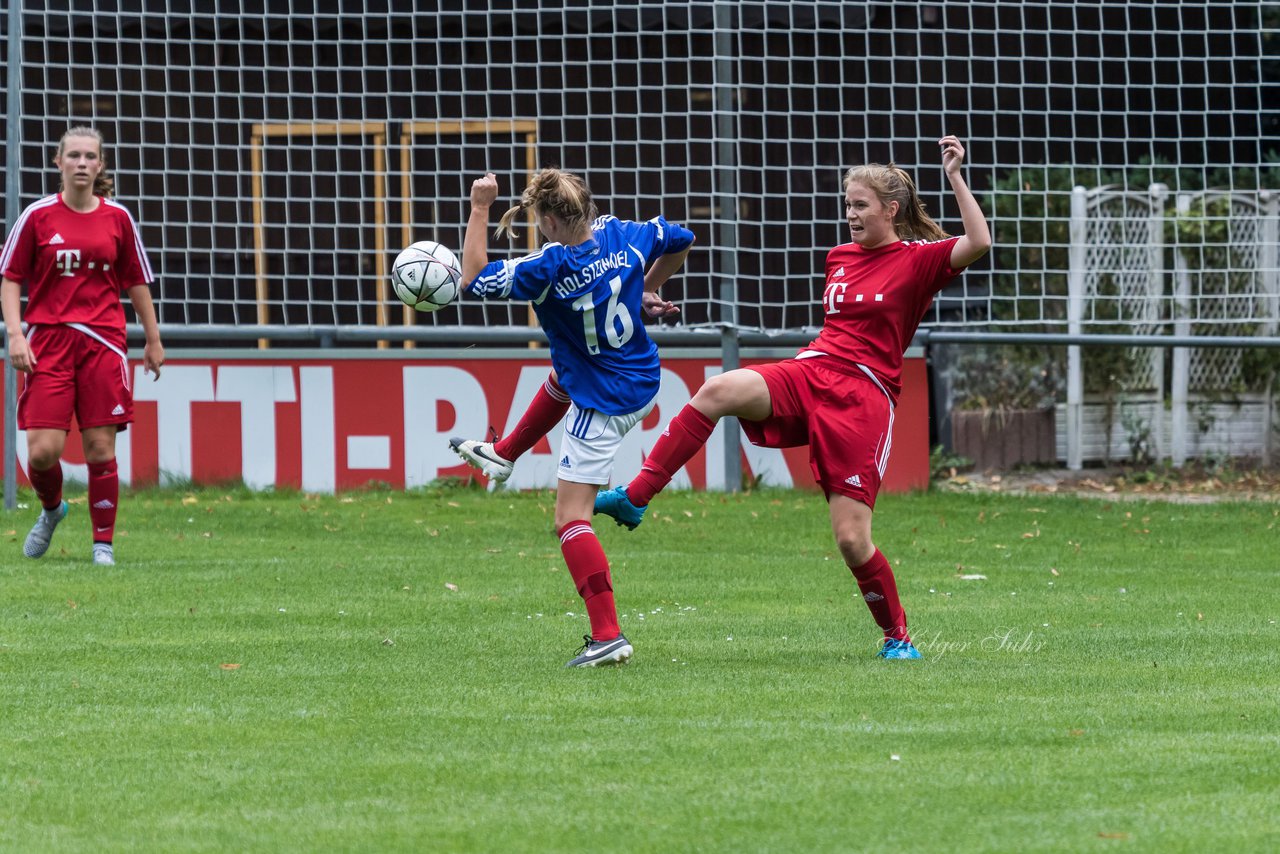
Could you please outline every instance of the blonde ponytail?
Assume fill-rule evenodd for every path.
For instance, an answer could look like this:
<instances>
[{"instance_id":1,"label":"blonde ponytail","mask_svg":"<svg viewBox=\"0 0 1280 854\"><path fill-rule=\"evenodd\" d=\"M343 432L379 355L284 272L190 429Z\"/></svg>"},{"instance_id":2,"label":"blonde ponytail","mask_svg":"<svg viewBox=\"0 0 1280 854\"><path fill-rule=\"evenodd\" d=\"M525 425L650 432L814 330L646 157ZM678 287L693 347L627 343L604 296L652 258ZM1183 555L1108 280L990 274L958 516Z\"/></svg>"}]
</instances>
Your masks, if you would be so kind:
<instances>
[{"instance_id":1,"label":"blonde ponytail","mask_svg":"<svg viewBox=\"0 0 1280 854\"><path fill-rule=\"evenodd\" d=\"M523 211L532 209L537 216L552 215L560 219L571 233L577 232L584 225L589 225L598 215L590 189L582 178L572 173L555 168L545 168L535 174L522 194L520 203L507 210L500 219L494 236L500 237L506 234L515 237L515 218Z\"/></svg>"}]
</instances>

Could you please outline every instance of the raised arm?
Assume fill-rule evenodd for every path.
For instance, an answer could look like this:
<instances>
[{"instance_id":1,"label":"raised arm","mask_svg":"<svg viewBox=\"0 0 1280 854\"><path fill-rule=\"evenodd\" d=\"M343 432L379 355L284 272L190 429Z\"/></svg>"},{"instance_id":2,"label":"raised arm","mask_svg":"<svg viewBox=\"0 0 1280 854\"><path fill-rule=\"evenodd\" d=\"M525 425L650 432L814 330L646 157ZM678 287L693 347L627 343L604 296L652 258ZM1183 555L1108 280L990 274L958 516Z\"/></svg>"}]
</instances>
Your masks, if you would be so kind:
<instances>
[{"instance_id":1,"label":"raised arm","mask_svg":"<svg viewBox=\"0 0 1280 854\"><path fill-rule=\"evenodd\" d=\"M967 267L987 253L992 245L991 235L983 212L964 179L961 172L965 151L958 137L948 135L939 140L942 153L944 170L954 192L964 228L964 232L957 240L951 254L950 264L953 269L960 269Z\"/></svg>"},{"instance_id":2,"label":"raised arm","mask_svg":"<svg viewBox=\"0 0 1280 854\"><path fill-rule=\"evenodd\" d=\"M464 237L462 265L463 286L468 286L488 263L488 254L487 250L489 210L498 193L499 188L495 175L487 172L484 177L475 180L472 185L470 197L471 209Z\"/></svg>"}]
</instances>

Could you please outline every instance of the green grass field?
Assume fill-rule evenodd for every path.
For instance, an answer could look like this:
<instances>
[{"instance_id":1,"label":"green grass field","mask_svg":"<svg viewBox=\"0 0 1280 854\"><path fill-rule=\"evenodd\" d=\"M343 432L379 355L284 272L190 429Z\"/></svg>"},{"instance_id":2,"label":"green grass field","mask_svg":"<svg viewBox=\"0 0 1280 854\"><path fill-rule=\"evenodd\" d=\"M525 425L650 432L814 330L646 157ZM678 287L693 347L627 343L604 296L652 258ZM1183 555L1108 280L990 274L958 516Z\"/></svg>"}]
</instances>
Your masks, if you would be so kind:
<instances>
[{"instance_id":1,"label":"green grass field","mask_svg":"<svg viewBox=\"0 0 1280 854\"><path fill-rule=\"evenodd\" d=\"M638 532L599 525L634 658L624 669L564 670L587 624L551 531L552 496L448 488L326 497L234 491L136 492L123 500L114 570L92 568L84 493L40 562L20 555L35 510L0 515L0 843L4 851L1000 851L1280 851L1280 592L1280 506L1258 503L1194 505L935 493L881 498L875 538L893 564L923 662L884 662L874 657L879 635L831 541L820 496L768 491L737 497L686 493L662 496Z\"/></svg>"}]
</instances>

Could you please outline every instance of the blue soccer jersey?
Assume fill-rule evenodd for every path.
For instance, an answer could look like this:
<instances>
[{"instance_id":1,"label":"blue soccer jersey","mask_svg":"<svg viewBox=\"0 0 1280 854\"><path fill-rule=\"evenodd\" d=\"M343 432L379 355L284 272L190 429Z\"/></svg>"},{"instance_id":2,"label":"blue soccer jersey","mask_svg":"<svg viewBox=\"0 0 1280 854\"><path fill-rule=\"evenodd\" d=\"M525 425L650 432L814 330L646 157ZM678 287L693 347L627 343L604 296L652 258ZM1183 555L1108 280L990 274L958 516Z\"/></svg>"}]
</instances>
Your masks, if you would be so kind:
<instances>
[{"instance_id":1,"label":"blue soccer jersey","mask_svg":"<svg viewBox=\"0 0 1280 854\"><path fill-rule=\"evenodd\" d=\"M490 262L464 290L480 298L530 300L550 343L551 358L560 383L580 409L595 409L607 415L625 415L644 407L657 393L660 380L658 351L643 325L642 299L645 269L657 256L683 251L695 240L692 232L659 216L642 223L605 215L592 222L592 239L576 246L548 242L538 251L520 258Z\"/></svg>"}]
</instances>

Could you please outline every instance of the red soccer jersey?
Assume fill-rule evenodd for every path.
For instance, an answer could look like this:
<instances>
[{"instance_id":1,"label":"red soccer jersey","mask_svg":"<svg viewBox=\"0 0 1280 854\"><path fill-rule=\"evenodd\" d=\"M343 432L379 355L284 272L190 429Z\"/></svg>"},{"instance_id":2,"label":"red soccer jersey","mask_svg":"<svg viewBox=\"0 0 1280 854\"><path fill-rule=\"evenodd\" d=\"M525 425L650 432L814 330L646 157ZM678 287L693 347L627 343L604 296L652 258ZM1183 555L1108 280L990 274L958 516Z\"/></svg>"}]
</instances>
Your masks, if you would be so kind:
<instances>
[{"instance_id":1,"label":"red soccer jersey","mask_svg":"<svg viewBox=\"0 0 1280 854\"><path fill-rule=\"evenodd\" d=\"M823 294L824 322L820 335L804 350L821 352L869 368L896 402L900 393L903 356L936 293L960 272L950 267L950 257L956 238L933 241L899 241L870 251L852 243L837 246L828 253L826 286Z\"/></svg>"},{"instance_id":2,"label":"red soccer jersey","mask_svg":"<svg viewBox=\"0 0 1280 854\"><path fill-rule=\"evenodd\" d=\"M105 197L94 211L85 214L69 208L58 193L40 200L27 207L6 240L0 260L2 276L27 287L27 304L23 319L30 325L79 323L95 328L123 347L125 316L121 301L122 292L135 285L153 282L153 274L133 219L125 207Z\"/></svg>"}]
</instances>

